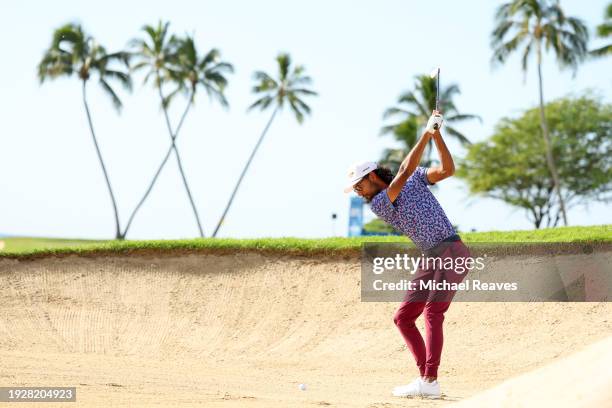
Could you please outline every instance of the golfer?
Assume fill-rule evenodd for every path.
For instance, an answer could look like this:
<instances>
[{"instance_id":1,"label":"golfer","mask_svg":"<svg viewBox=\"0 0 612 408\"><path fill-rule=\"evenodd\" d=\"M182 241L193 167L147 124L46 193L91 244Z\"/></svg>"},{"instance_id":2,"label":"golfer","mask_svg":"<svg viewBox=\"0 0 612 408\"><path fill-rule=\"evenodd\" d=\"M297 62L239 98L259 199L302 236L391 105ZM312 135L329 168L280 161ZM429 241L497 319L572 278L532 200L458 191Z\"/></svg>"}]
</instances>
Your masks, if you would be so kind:
<instances>
[{"instance_id":1,"label":"golfer","mask_svg":"<svg viewBox=\"0 0 612 408\"><path fill-rule=\"evenodd\" d=\"M383 220L410 238L427 258L457 259L470 257L469 251L460 239L439 203L428 187L453 175L455 170L453 160L440 132L444 120L438 111L434 111L428 122L424 133L401 164L397 175L371 161L355 165L349 171L349 181L345 192L354 191L370 203L372 211ZM443 328L444 314L448 309L455 292L451 290L438 291L421 289L417 284L415 290L409 290L394 316L394 321L413 356L421 376L409 384L397 387L393 391L393 395L403 397L422 396L440 398L440 386L437 380L443 342ZM460 283L466 275L462 267L460 273L451 268L443 269L438 261L421 267L415 273L414 282L433 280ZM441 164L427 168L418 166L424 150L430 139L434 140ZM415 325L415 320L424 313L425 325L425 341Z\"/></svg>"}]
</instances>

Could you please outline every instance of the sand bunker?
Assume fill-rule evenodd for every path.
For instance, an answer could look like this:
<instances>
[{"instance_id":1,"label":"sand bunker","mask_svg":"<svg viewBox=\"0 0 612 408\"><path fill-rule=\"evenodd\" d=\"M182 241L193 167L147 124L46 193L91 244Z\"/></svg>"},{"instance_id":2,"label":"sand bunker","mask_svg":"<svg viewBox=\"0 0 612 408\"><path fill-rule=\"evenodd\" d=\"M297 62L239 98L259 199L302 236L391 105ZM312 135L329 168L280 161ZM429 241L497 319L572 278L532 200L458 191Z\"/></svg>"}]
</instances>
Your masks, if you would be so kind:
<instances>
[{"instance_id":1,"label":"sand bunker","mask_svg":"<svg viewBox=\"0 0 612 408\"><path fill-rule=\"evenodd\" d=\"M612 406L612 374L610 370L612 366L612 336L571 356L549 365L505 382L485 392L452 406L455 407L534 407L553 406L557 408L566 407L578 408L585 407L607 407Z\"/></svg>"},{"instance_id":2,"label":"sand bunker","mask_svg":"<svg viewBox=\"0 0 612 408\"><path fill-rule=\"evenodd\" d=\"M360 267L358 259L287 257L251 254L232 255L138 256L45 258L25 261L0 259L0 386L77 386L77 402L65 406L109 407L118 406L295 407L299 406L382 407L437 406L464 400L516 376L558 361L564 367L562 359L612 335L611 303L454 303L447 314L445 338L447 343L439 373L445 398L437 401L395 399L390 394L392 387L415 378L417 371L391 319L397 303L360 303ZM572 395L572 388L553 373L570 369L549 367L541 377L552 390L557 380L566 395ZM503 385L504 389L523 387L522 378ZM587 356L581 360L587 366L598 367L596 359ZM307 385L306 392L297 388L301 382ZM585 382L591 375L584 369Z\"/></svg>"}]
</instances>

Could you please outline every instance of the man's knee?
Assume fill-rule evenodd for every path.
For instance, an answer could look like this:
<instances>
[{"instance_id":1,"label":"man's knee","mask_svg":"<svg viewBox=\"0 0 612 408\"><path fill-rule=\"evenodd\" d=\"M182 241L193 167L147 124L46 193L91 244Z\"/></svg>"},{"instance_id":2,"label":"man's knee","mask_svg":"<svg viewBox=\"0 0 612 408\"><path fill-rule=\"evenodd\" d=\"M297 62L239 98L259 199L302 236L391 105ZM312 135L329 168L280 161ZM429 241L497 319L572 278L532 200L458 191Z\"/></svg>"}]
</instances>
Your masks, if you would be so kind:
<instances>
[{"instance_id":1,"label":"man's knee","mask_svg":"<svg viewBox=\"0 0 612 408\"><path fill-rule=\"evenodd\" d=\"M414 326L414 323L423 310L423 305L418 303L409 303L403 305L397 309L394 315L393 320L396 326Z\"/></svg>"},{"instance_id":2,"label":"man's knee","mask_svg":"<svg viewBox=\"0 0 612 408\"><path fill-rule=\"evenodd\" d=\"M394 313L393 320L394 324L399 327L401 327L400 326L402 322L402 314L400 309L399 309Z\"/></svg>"}]
</instances>

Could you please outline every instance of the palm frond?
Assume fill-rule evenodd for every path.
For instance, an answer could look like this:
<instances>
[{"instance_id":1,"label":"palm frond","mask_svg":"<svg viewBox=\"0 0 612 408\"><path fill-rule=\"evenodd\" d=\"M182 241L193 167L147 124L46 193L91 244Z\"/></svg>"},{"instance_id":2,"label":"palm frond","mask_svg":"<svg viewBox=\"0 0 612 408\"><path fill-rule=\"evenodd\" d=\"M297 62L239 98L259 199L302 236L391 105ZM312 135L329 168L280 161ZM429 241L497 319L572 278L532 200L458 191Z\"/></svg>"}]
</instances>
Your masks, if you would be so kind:
<instances>
[{"instance_id":1,"label":"palm frond","mask_svg":"<svg viewBox=\"0 0 612 408\"><path fill-rule=\"evenodd\" d=\"M149 67L150 65L148 61L141 61L137 63L132 65L131 66L130 68L132 72L136 72L146 67Z\"/></svg>"},{"instance_id":2,"label":"palm frond","mask_svg":"<svg viewBox=\"0 0 612 408\"><path fill-rule=\"evenodd\" d=\"M499 6L495 13L495 19L498 20L503 21L510 17L514 14L513 9L512 3L506 3Z\"/></svg>"},{"instance_id":3,"label":"palm frond","mask_svg":"<svg viewBox=\"0 0 612 408\"><path fill-rule=\"evenodd\" d=\"M160 46L162 46L159 51L162 51L163 47L165 43L168 32L169 27L170 25L170 21L162 22L161 19L158 23L158 30L157 30L159 34L159 42Z\"/></svg>"},{"instance_id":4,"label":"palm frond","mask_svg":"<svg viewBox=\"0 0 612 408\"><path fill-rule=\"evenodd\" d=\"M218 89L214 86L212 82L204 80L200 80L200 82L205 89L208 96L210 100L216 99L224 108L228 108L229 104L222 90Z\"/></svg>"},{"instance_id":5,"label":"palm frond","mask_svg":"<svg viewBox=\"0 0 612 408\"><path fill-rule=\"evenodd\" d=\"M109 64L118 63L122 64L129 69L130 65L130 61L132 57L132 53L124 51L117 52L107 54L105 53L95 62L98 64L108 65Z\"/></svg>"},{"instance_id":6,"label":"palm frond","mask_svg":"<svg viewBox=\"0 0 612 408\"><path fill-rule=\"evenodd\" d=\"M167 108L169 107L176 96L178 94L182 91L184 91L184 88L180 86L176 86L174 90L164 97L162 101L162 108Z\"/></svg>"},{"instance_id":7,"label":"palm frond","mask_svg":"<svg viewBox=\"0 0 612 408\"><path fill-rule=\"evenodd\" d=\"M440 91L440 99L445 100L451 101L454 97L461 94L461 93L460 89L458 85L454 83L452 83Z\"/></svg>"},{"instance_id":8,"label":"palm frond","mask_svg":"<svg viewBox=\"0 0 612 408\"><path fill-rule=\"evenodd\" d=\"M308 95L313 96L317 96L318 94L317 92L304 88L290 88L290 91L296 94Z\"/></svg>"},{"instance_id":9,"label":"palm frond","mask_svg":"<svg viewBox=\"0 0 612 408\"><path fill-rule=\"evenodd\" d=\"M445 128L447 133L452 136L457 140L464 146L470 145L471 143L467 137L453 127L451 126L446 125Z\"/></svg>"},{"instance_id":10,"label":"palm frond","mask_svg":"<svg viewBox=\"0 0 612 408\"><path fill-rule=\"evenodd\" d=\"M311 108L303 101L297 97L296 97L293 99L295 103L300 109L304 114L310 115L311 113Z\"/></svg>"},{"instance_id":11,"label":"palm frond","mask_svg":"<svg viewBox=\"0 0 612 408\"><path fill-rule=\"evenodd\" d=\"M149 81L150 77L155 75L155 72L152 68L145 76L143 80L143 84L145 84Z\"/></svg>"},{"instance_id":12,"label":"palm frond","mask_svg":"<svg viewBox=\"0 0 612 408\"><path fill-rule=\"evenodd\" d=\"M405 109L398 107L391 107L386 109L383 113L383 119L387 119L393 116L400 115L404 115L406 116L411 114L411 112L410 112Z\"/></svg>"},{"instance_id":13,"label":"palm frond","mask_svg":"<svg viewBox=\"0 0 612 408\"><path fill-rule=\"evenodd\" d=\"M63 75L70 76L74 71L74 67L72 63L72 59L70 57L57 52L49 51L44 56L38 66L38 77L41 84L48 78L52 79Z\"/></svg>"},{"instance_id":14,"label":"palm frond","mask_svg":"<svg viewBox=\"0 0 612 408\"><path fill-rule=\"evenodd\" d=\"M612 43L608 45L604 46L590 51L590 55L596 57L601 57L608 56L612 54Z\"/></svg>"},{"instance_id":15,"label":"palm frond","mask_svg":"<svg viewBox=\"0 0 612 408\"><path fill-rule=\"evenodd\" d=\"M263 111L264 110L272 103L274 99L270 96L265 96L257 100L247 108L247 111L254 110L252 109L258 108Z\"/></svg>"},{"instance_id":16,"label":"palm frond","mask_svg":"<svg viewBox=\"0 0 612 408\"><path fill-rule=\"evenodd\" d=\"M227 79L220 73L212 71L208 71L204 73L204 78L202 79L203 83L207 83L207 86L211 86L216 88L220 91L224 90L228 83Z\"/></svg>"},{"instance_id":17,"label":"palm frond","mask_svg":"<svg viewBox=\"0 0 612 408\"><path fill-rule=\"evenodd\" d=\"M273 88L277 88L278 87L278 83L270 76L266 73L262 71L255 71L253 75L253 79L260 82L265 83L269 83L274 86L273 87Z\"/></svg>"},{"instance_id":18,"label":"palm frond","mask_svg":"<svg viewBox=\"0 0 612 408\"><path fill-rule=\"evenodd\" d=\"M279 89L278 83L276 81L272 80L263 80L256 83L252 90L255 93L267 92Z\"/></svg>"},{"instance_id":19,"label":"palm frond","mask_svg":"<svg viewBox=\"0 0 612 408\"><path fill-rule=\"evenodd\" d=\"M87 44L91 38L86 35L80 25L73 23L68 23L54 31L52 43L49 49L56 49L60 51L62 44L67 44L69 48L67 52L73 56L74 61L82 59L87 52Z\"/></svg>"},{"instance_id":20,"label":"palm frond","mask_svg":"<svg viewBox=\"0 0 612 408\"><path fill-rule=\"evenodd\" d=\"M114 106L119 113L122 107L122 103L120 99L110 85L102 78L99 81L101 86L106 92L108 94L112 101Z\"/></svg>"},{"instance_id":21,"label":"palm frond","mask_svg":"<svg viewBox=\"0 0 612 408\"><path fill-rule=\"evenodd\" d=\"M178 63L183 66L188 67L192 69L196 68L198 63L198 55L194 39L191 36L187 35L182 38L178 38L177 45L177 49Z\"/></svg>"},{"instance_id":22,"label":"palm frond","mask_svg":"<svg viewBox=\"0 0 612 408\"><path fill-rule=\"evenodd\" d=\"M302 124L304 120L304 115L301 111L300 108L295 99L289 98L289 103L292 111L293 111L297 121L300 124Z\"/></svg>"},{"instance_id":23,"label":"palm frond","mask_svg":"<svg viewBox=\"0 0 612 408\"><path fill-rule=\"evenodd\" d=\"M417 109L417 115L421 115L425 117L429 116L431 111L428 106L424 106L422 102L416 97L415 93L411 92L406 92L399 96L398 103L405 103Z\"/></svg>"},{"instance_id":24,"label":"palm frond","mask_svg":"<svg viewBox=\"0 0 612 408\"><path fill-rule=\"evenodd\" d=\"M394 132L395 128L401 124L402 123L398 123L396 124L390 125L386 125L382 127L379 133L380 136L386 135Z\"/></svg>"},{"instance_id":25,"label":"palm frond","mask_svg":"<svg viewBox=\"0 0 612 408\"><path fill-rule=\"evenodd\" d=\"M528 43L523 52L523 54L521 60L521 67L524 74L525 76L528 69L528 63L532 48L536 40L532 39L528 42Z\"/></svg>"},{"instance_id":26,"label":"palm frond","mask_svg":"<svg viewBox=\"0 0 612 408\"><path fill-rule=\"evenodd\" d=\"M471 114L454 114L456 115L449 116L445 116L445 120L451 122L458 122L468 120L477 120L481 123L482 123L482 119L479 115Z\"/></svg>"},{"instance_id":27,"label":"palm frond","mask_svg":"<svg viewBox=\"0 0 612 408\"><path fill-rule=\"evenodd\" d=\"M561 67L569 67L575 70L579 62L583 60L587 53L586 39L582 38L574 33L555 26L552 24L547 24L542 28L545 36L547 48L551 47L554 49L557 60Z\"/></svg>"},{"instance_id":28,"label":"palm frond","mask_svg":"<svg viewBox=\"0 0 612 408\"><path fill-rule=\"evenodd\" d=\"M510 30L512 28L521 23L519 23L512 20L504 20L499 23L494 29L492 33L492 46L495 46L502 42L506 35Z\"/></svg>"},{"instance_id":29,"label":"palm frond","mask_svg":"<svg viewBox=\"0 0 612 408\"><path fill-rule=\"evenodd\" d=\"M291 65L291 58L289 54L285 53L282 53L277 56L277 60L279 72L279 77L281 81L281 82L287 79L290 63Z\"/></svg>"},{"instance_id":30,"label":"palm frond","mask_svg":"<svg viewBox=\"0 0 612 408\"><path fill-rule=\"evenodd\" d=\"M152 26L150 25L146 25L142 27L142 30L146 32L149 36L149 39L152 40L153 44L155 42L157 37L158 37L156 29Z\"/></svg>"},{"instance_id":31,"label":"palm frond","mask_svg":"<svg viewBox=\"0 0 612 408\"><path fill-rule=\"evenodd\" d=\"M606 38L612 35L612 22L605 22L597 26L596 31L597 36L601 38Z\"/></svg>"},{"instance_id":32,"label":"palm frond","mask_svg":"<svg viewBox=\"0 0 612 408\"><path fill-rule=\"evenodd\" d=\"M200 61L199 63L199 67L200 69L204 69L209 65L217 61L220 57L220 53L218 49L212 48L214 49L209 50Z\"/></svg>"},{"instance_id":33,"label":"palm frond","mask_svg":"<svg viewBox=\"0 0 612 408\"><path fill-rule=\"evenodd\" d=\"M230 73L234 73L234 68L232 64L225 62L220 62L206 69L209 71L214 71L220 73L224 73L228 74Z\"/></svg>"},{"instance_id":34,"label":"palm frond","mask_svg":"<svg viewBox=\"0 0 612 408\"><path fill-rule=\"evenodd\" d=\"M306 85L310 85L312 82L312 78L309 76L298 76L300 77L295 77L290 79L289 84L291 86Z\"/></svg>"},{"instance_id":35,"label":"palm frond","mask_svg":"<svg viewBox=\"0 0 612 408\"><path fill-rule=\"evenodd\" d=\"M100 73L105 79L110 78L117 81L122 85L125 90L132 91L132 81L130 76L128 73L112 70L105 70Z\"/></svg>"},{"instance_id":36,"label":"palm frond","mask_svg":"<svg viewBox=\"0 0 612 408\"><path fill-rule=\"evenodd\" d=\"M491 61L493 65L504 63L507 59L509 55L517 49L521 43L527 39L527 33L521 31L515 35L512 39L505 42L500 43L497 48L494 49L493 55Z\"/></svg>"}]
</instances>

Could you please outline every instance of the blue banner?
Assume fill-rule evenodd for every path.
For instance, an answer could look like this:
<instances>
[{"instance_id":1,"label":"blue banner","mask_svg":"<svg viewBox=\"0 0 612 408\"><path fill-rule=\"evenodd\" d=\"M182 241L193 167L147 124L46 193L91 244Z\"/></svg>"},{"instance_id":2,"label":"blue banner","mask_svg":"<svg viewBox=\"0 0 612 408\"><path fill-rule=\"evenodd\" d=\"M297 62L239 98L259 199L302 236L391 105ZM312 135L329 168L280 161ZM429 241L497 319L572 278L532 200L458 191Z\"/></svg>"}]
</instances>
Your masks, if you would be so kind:
<instances>
[{"instance_id":1,"label":"blue banner","mask_svg":"<svg viewBox=\"0 0 612 408\"><path fill-rule=\"evenodd\" d=\"M363 229L363 204L364 202L362 198L358 196L354 196L350 198L349 221L349 225L348 236L350 237L361 236Z\"/></svg>"}]
</instances>

